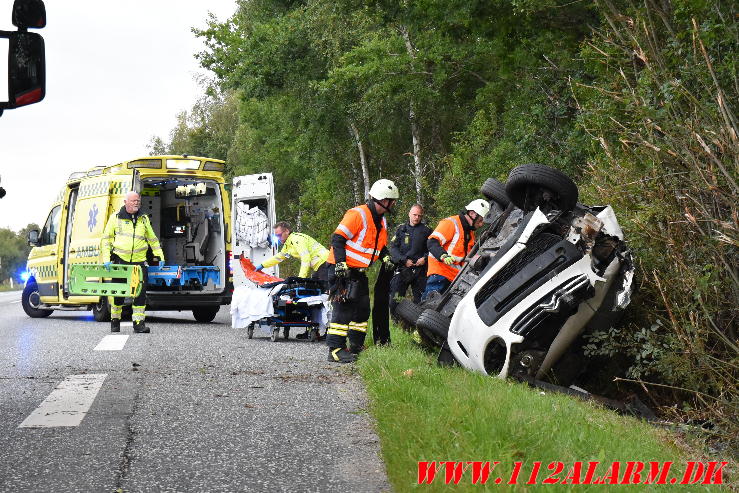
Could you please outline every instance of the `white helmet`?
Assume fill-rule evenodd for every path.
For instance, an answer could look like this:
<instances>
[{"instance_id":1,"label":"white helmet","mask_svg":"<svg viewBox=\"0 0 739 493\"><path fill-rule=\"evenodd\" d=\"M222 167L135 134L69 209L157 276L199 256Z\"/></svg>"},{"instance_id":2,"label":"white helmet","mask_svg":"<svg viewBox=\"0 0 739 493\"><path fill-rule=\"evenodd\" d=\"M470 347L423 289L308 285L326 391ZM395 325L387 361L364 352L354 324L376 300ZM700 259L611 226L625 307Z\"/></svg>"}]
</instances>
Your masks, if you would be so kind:
<instances>
[{"instance_id":1,"label":"white helmet","mask_svg":"<svg viewBox=\"0 0 739 493\"><path fill-rule=\"evenodd\" d=\"M370 189L369 193L370 197L376 200L390 199L397 200L399 197L399 192L397 187L392 180L385 179L380 179L375 182Z\"/></svg>"},{"instance_id":2,"label":"white helmet","mask_svg":"<svg viewBox=\"0 0 739 493\"><path fill-rule=\"evenodd\" d=\"M475 212L482 217L486 216L490 210L490 206L488 202L482 199L475 199L466 206L466 210Z\"/></svg>"}]
</instances>

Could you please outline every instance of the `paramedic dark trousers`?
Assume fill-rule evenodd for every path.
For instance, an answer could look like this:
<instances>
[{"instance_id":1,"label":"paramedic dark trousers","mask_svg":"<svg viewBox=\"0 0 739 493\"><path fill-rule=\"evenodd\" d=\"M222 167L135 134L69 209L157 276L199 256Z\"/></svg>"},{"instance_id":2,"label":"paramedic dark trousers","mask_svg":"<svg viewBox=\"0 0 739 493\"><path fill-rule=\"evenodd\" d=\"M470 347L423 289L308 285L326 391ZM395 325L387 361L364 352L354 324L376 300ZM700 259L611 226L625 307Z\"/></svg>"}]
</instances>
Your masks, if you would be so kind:
<instances>
[{"instance_id":1,"label":"paramedic dark trousers","mask_svg":"<svg viewBox=\"0 0 739 493\"><path fill-rule=\"evenodd\" d=\"M399 301L397 298L401 298L405 297L408 287L411 287L414 303L419 304L426 285L426 275L427 277L426 265L407 268L409 267L401 267L394 275L390 284L390 312L394 313Z\"/></svg>"},{"instance_id":2,"label":"paramedic dark trousers","mask_svg":"<svg viewBox=\"0 0 739 493\"><path fill-rule=\"evenodd\" d=\"M357 283L354 299L342 302L332 301L332 308L331 319L327 333L326 342L329 348L346 348L346 342L348 337L349 349L353 352L359 352L364 344L370 312L370 303L368 279L364 272L351 267L345 281ZM332 263L329 267L329 284L333 293L338 281L334 273L334 267Z\"/></svg>"},{"instance_id":3,"label":"paramedic dark trousers","mask_svg":"<svg viewBox=\"0 0 739 493\"><path fill-rule=\"evenodd\" d=\"M133 309L132 322L143 322L145 318L146 298L146 290L148 275L147 266L145 262L126 262L114 254L111 257L111 262L115 264L126 265L137 265L141 266L142 272L142 286L140 294L133 300L132 309ZM123 306L125 302L125 297L109 297L111 312L111 318L120 320ZM121 282L121 279L116 279L116 281Z\"/></svg>"}]
</instances>

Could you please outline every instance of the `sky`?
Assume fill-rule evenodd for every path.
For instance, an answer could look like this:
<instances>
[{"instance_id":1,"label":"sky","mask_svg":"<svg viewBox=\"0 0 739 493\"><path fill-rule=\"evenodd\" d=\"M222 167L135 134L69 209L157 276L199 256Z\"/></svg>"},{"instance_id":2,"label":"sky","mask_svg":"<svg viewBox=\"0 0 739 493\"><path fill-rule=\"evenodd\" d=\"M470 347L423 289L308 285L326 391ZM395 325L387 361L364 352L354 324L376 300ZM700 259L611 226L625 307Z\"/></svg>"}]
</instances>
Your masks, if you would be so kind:
<instances>
[{"instance_id":1,"label":"sky","mask_svg":"<svg viewBox=\"0 0 739 493\"><path fill-rule=\"evenodd\" d=\"M46 97L40 103L4 112L0 119L0 184L8 193L0 201L0 226L18 231L30 223L44 224L51 203L71 173L100 165L111 165L148 154L147 145L155 135L166 139L176 123L176 113L190 109L204 91L196 80L206 73L193 56L204 47L191 31L192 27L205 28L209 11L223 22L235 12L235 0L106 0L45 0L48 27L35 31L43 36L46 48ZM12 0L0 0L0 30L16 30L11 22ZM0 65L4 66L8 47L0 43ZM6 101L7 86L2 83L0 99ZM0 78L7 77L7 68L2 68Z\"/></svg>"}]
</instances>

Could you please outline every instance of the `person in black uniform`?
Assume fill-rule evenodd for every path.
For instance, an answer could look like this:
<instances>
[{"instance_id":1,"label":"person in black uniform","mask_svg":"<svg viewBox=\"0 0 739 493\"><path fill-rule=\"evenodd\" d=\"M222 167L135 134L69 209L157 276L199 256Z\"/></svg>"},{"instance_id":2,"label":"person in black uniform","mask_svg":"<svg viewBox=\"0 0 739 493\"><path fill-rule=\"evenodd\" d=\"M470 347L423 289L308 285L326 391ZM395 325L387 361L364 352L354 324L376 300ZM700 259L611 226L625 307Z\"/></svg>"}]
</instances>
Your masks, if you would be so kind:
<instances>
[{"instance_id":1,"label":"person in black uniform","mask_svg":"<svg viewBox=\"0 0 739 493\"><path fill-rule=\"evenodd\" d=\"M426 284L427 256L428 257L427 240L432 231L423 221L424 208L419 204L414 204L409 211L409 221L399 226L388 244L389 251L392 259L397 268L390 284L390 310L393 314L400 298L404 297L409 286L411 287L414 302L419 303Z\"/></svg>"}]
</instances>

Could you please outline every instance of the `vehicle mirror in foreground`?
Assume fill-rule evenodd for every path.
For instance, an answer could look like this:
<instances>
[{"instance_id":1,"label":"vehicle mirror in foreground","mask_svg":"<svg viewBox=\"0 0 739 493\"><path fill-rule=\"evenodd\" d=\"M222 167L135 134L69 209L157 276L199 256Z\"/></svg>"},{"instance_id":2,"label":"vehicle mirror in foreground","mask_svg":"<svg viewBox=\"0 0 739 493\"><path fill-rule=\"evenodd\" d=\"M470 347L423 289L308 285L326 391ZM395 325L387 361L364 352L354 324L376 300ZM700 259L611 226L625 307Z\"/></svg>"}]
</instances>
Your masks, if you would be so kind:
<instances>
[{"instance_id":1,"label":"vehicle mirror in foreground","mask_svg":"<svg viewBox=\"0 0 739 493\"><path fill-rule=\"evenodd\" d=\"M44 28L46 25L46 14L44 2L41 0L15 0L12 12L12 21L13 25L21 29L34 28Z\"/></svg>"}]
</instances>

